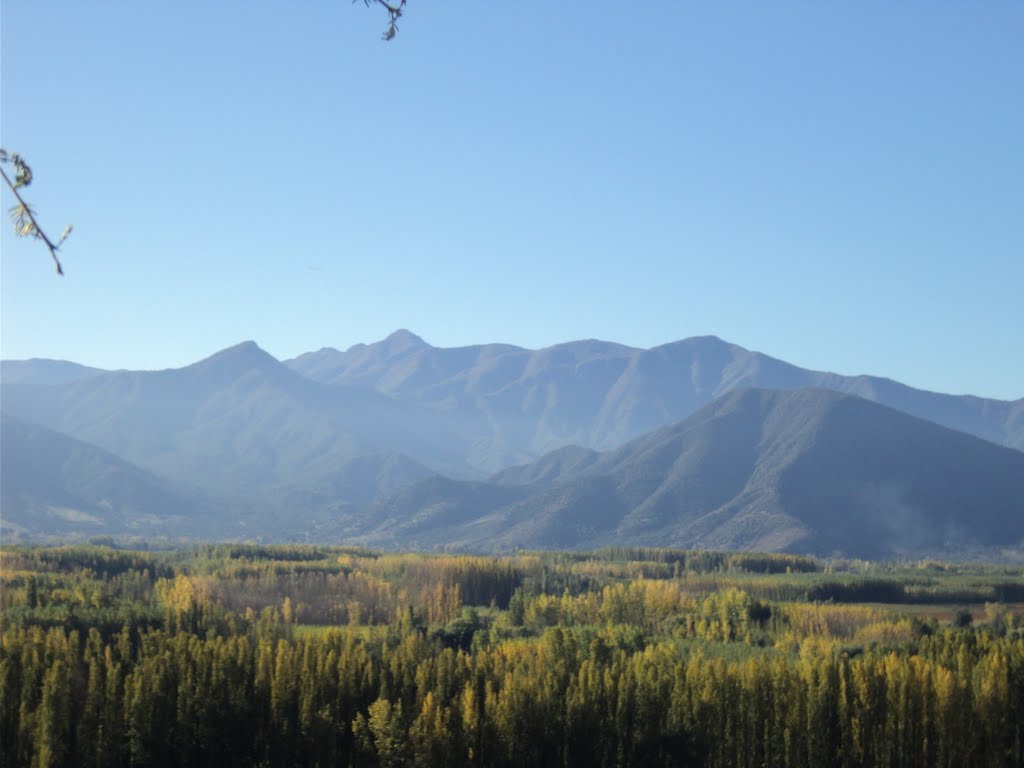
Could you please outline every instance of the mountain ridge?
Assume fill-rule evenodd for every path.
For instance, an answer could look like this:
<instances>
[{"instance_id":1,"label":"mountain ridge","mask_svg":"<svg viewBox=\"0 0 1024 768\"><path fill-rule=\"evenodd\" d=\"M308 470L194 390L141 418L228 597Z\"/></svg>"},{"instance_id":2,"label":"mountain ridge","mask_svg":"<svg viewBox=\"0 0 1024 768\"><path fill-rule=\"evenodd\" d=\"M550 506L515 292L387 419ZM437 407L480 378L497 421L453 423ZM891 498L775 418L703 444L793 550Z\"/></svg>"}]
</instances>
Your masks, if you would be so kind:
<instances>
[{"instance_id":1,"label":"mountain ridge","mask_svg":"<svg viewBox=\"0 0 1024 768\"><path fill-rule=\"evenodd\" d=\"M491 443L494 453L515 462L515 452L538 455L561 445L576 443L603 451L666 423L677 421L724 393L743 386L779 389L822 387L863 397L1009 447L1024 449L1024 399L1007 401L918 390L888 378L865 375L849 376L805 369L709 335L684 339L644 349L596 340L568 342L536 350L493 344L438 349L422 341L392 354L386 340L340 352L329 347L284 361L290 367L321 382L368 387L400 399L463 410L492 425ZM502 467L481 459L480 468L492 472ZM535 420L531 428L523 427L522 416Z\"/></svg>"},{"instance_id":2,"label":"mountain ridge","mask_svg":"<svg viewBox=\"0 0 1024 768\"><path fill-rule=\"evenodd\" d=\"M473 483L471 495L477 504L488 498L487 486L513 494L509 499L477 507L474 513L429 531L417 530L416 546L452 546L470 549L589 548L619 544L711 548L780 550L852 556L889 557L954 549L963 545L993 546L1024 544L1024 454L923 420L856 396L825 390L777 391L746 389L730 392L678 424L664 427L595 458L576 452L585 461L554 478L550 472L531 472L530 465L500 472L484 484ZM433 510L465 509L458 482L442 486L420 483L377 507L374 517L382 522L358 533L357 542L388 547L409 533L407 522ZM529 478L525 484L507 484L510 471ZM552 464L551 454L536 462Z\"/></svg>"}]
</instances>

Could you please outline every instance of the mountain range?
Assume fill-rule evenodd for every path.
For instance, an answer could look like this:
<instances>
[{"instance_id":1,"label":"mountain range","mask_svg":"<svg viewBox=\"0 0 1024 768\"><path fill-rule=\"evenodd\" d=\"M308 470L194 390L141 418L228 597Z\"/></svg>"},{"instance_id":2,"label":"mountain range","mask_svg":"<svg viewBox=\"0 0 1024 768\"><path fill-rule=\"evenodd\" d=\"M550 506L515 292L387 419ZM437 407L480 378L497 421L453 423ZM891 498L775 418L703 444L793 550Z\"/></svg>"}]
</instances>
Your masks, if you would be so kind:
<instances>
[{"instance_id":1,"label":"mountain range","mask_svg":"<svg viewBox=\"0 0 1024 768\"><path fill-rule=\"evenodd\" d=\"M363 543L390 546L485 548L591 548L615 545L660 545L687 548L779 550L880 557L942 551L966 544L995 547L1024 540L1024 454L899 412L861 398L823 390L774 391L749 389L728 393L677 424L662 428L605 453L565 447L529 464L499 472L486 483L424 480L376 507L348 534Z\"/></svg>"},{"instance_id":2,"label":"mountain range","mask_svg":"<svg viewBox=\"0 0 1024 768\"><path fill-rule=\"evenodd\" d=\"M309 378L326 383L367 388L405 402L428 404L462 414L474 423L489 425L490 432L468 461L488 473L536 457L549 450L571 443L605 451L655 428L680 421L700 407L733 390L743 388L785 389L820 388L856 395L957 430L1024 450L1024 398L1011 402L917 390L888 379L871 376L847 376L804 369L710 336L689 338L647 350L594 340L577 341L537 350L495 344L446 349L432 347L408 331L400 330L377 344L355 346L344 352L327 348L285 361L287 366Z\"/></svg>"},{"instance_id":3,"label":"mountain range","mask_svg":"<svg viewBox=\"0 0 1024 768\"><path fill-rule=\"evenodd\" d=\"M6 415L1 443L4 534L75 536L85 531L209 537L350 539L377 545L476 549L597 546L611 542L865 554L906 554L972 545L1019 544L1016 523L1023 518L1024 399L1010 402L920 391L887 379L809 371L712 337L693 338L645 350L590 339L535 351L497 344L448 349L435 348L406 330L342 352L327 348L281 362L248 341L184 368L159 371L105 371L58 360L3 361L0 365L0 405ZM107 479L89 487L90 475Z\"/></svg>"}]
</instances>

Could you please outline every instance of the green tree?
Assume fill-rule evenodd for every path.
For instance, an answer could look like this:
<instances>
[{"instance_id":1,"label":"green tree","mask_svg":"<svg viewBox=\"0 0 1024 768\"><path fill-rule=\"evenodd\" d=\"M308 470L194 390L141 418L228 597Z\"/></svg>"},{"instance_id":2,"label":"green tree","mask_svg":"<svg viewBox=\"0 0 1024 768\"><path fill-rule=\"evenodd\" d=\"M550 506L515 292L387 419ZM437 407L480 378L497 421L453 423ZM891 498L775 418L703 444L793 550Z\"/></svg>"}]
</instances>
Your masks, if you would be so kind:
<instances>
[{"instance_id":1,"label":"green tree","mask_svg":"<svg viewBox=\"0 0 1024 768\"><path fill-rule=\"evenodd\" d=\"M379 698L368 707L368 717L362 714L358 715L353 725L353 732L364 752L375 757L380 768L400 768L409 764L408 742L402 716L401 701L393 704L386 698Z\"/></svg>"},{"instance_id":2,"label":"green tree","mask_svg":"<svg viewBox=\"0 0 1024 768\"><path fill-rule=\"evenodd\" d=\"M960 607L954 613L952 619L952 626L961 629L969 627L973 624L973 617L971 611L966 607Z\"/></svg>"},{"instance_id":3,"label":"green tree","mask_svg":"<svg viewBox=\"0 0 1024 768\"><path fill-rule=\"evenodd\" d=\"M48 768L63 764L70 748L70 680L68 664L64 660L56 659L44 676L41 700L36 720L35 753L33 768Z\"/></svg>"}]
</instances>

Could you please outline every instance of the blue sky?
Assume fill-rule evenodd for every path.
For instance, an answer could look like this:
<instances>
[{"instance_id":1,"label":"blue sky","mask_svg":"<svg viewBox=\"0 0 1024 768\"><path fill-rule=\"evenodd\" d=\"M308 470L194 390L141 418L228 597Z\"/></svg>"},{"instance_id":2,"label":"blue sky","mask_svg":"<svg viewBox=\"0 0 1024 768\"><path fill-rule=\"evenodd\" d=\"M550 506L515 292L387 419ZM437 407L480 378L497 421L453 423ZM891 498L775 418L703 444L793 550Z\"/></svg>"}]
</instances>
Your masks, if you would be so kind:
<instances>
[{"instance_id":1,"label":"blue sky","mask_svg":"<svg viewBox=\"0 0 1024 768\"><path fill-rule=\"evenodd\" d=\"M57 357L105 367L156 368L183 365L247 338L282 359L316 348L373 341L405 326L439 347L501 341L534 348L585 337L646 347L706 333L812 368L889 376L923 388L1004 398L1024 396L1024 3L960 3L445 3L411 0L397 40L383 44L384 14L348 0L160 3L9 0L2 5L2 143L30 159L37 181L25 192L50 232L76 226L63 251L67 277L57 279L40 244L17 240L2 228L2 357Z\"/></svg>"}]
</instances>

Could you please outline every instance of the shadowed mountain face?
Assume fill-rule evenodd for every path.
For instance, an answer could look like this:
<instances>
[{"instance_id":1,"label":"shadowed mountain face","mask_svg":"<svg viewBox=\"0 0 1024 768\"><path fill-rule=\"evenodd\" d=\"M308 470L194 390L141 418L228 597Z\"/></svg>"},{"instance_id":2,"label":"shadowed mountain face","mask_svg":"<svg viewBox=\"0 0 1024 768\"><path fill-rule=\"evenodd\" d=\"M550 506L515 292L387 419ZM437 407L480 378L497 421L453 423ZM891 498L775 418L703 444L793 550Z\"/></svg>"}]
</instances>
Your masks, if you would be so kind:
<instances>
[{"instance_id":1,"label":"shadowed mountain face","mask_svg":"<svg viewBox=\"0 0 1024 768\"><path fill-rule=\"evenodd\" d=\"M492 472L570 443L604 451L656 428L684 419L695 410L734 389L751 387L774 389L823 388L853 394L979 437L1020 449L1024 448L1024 400L1009 402L925 392L886 379L864 376L848 377L802 369L712 337L692 338L646 350L593 340L568 343L541 350L529 350L506 345L488 345L447 349L434 348L407 331L400 331L373 345L358 345L344 352L327 348L286 362L291 368L317 381L369 388L403 401L434 405L460 414L464 421L475 425L480 434L467 461L475 467Z\"/></svg>"},{"instance_id":2,"label":"shadowed mountain face","mask_svg":"<svg viewBox=\"0 0 1024 768\"><path fill-rule=\"evenodd\" d=\"M532 464L498 473L488 484L421 483L378 507L359 540L380 545L457 546L473 549L587 547L626 544L735 549L784 550L865 557L882 557L956 551L969 546L1019 546L1024 538L1024 454L909 416L862 399L822 390L779 391L743 390L727 394L679 424L663 428L605 454L559 451ZM434 526L422 523L438 511Z\"/></svg>"}]
</instances>

